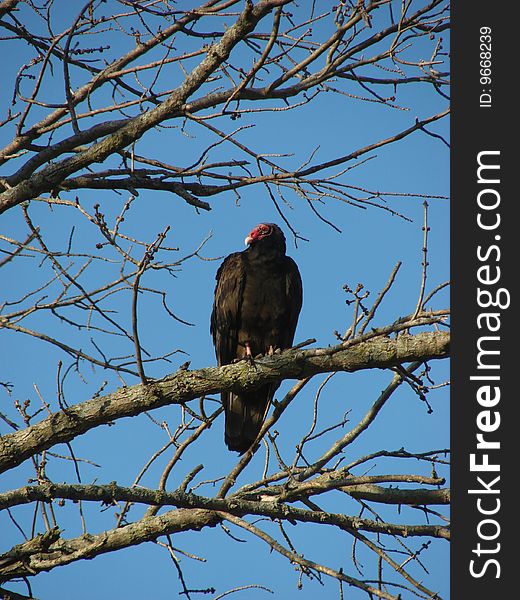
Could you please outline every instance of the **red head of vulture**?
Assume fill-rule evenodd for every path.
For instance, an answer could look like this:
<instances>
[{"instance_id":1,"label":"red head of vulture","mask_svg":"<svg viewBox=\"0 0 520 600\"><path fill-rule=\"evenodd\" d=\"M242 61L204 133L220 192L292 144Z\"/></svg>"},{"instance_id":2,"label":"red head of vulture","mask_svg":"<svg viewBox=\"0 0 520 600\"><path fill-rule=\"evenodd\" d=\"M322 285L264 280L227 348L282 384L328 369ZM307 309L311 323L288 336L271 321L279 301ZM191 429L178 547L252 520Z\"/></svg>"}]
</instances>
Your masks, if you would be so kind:
<instances>
[{"instance_id":1,"label":"red head of vulture","mask_svg":"<svg viewBox=\"0 0 520 600\"><path fill-rule=\"evenodd\" d=\"M210 329L219 366L231 363L236 359L270 353L277 349L286 349L292 346L299 313L302 305L302 284L298 268L293 259L287 256L285 238L282 231L276 224L262 223L253 229L245 239L248 249L231 254L224 260L217 272L215 293ZM225 412L225 442L230 450L244 453L255 440L263 422L271 400L280 383L272 383L239 395L229 392L222 392L221 397Z\"/></svg>"}]
</instances>

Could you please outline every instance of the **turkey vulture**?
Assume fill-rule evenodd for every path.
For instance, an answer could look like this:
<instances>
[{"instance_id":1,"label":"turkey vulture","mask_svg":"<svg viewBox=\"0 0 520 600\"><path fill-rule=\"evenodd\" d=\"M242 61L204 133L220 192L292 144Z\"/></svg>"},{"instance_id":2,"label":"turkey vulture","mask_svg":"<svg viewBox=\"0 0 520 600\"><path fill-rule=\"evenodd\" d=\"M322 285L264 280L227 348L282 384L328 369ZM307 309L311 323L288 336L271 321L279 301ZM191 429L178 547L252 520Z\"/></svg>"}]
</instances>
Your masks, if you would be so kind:
<instances>
[{"instance_id":1,"label":"turkey vulture","mask_svg":"<svg viewBox=\"0 0 520 600\"><path fill-rule=\"evenodd\" d=\"M262 223L253 229L245 239L247 250L230 254L223 262L217 272L215 293L210 329L219 366L229 364L235 360L272 352L276 349L291 348L302 303L302 283L298 268L294 260L286 255L286 244L283 232L276 224ZM260 430L271 400L280 382L265 385L253 391L241 393L223 392L221 397L225 412L225 442L229 449L242 454L251 446Z\"/></svg>"}]
</instances>

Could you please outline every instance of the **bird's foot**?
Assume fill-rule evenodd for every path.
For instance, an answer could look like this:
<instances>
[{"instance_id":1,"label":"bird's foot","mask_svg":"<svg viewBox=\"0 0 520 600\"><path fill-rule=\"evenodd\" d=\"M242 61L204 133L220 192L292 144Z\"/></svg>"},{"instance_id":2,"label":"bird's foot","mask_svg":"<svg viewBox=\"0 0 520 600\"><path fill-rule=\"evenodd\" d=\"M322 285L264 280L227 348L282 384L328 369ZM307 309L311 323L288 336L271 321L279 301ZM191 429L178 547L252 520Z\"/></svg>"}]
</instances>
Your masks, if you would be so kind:
<instances>
[{"instance_id":1,"label":"bird's foot","mask_svg":"<svg viewBox=\"0 0 520 600\"><path fill-rule=\"evenodd\" d=\"M245 342L245 354L244 358L250 365L251 366L255 366L255 360L253 356L249 342Z\"/></svg>"}]
</instances>

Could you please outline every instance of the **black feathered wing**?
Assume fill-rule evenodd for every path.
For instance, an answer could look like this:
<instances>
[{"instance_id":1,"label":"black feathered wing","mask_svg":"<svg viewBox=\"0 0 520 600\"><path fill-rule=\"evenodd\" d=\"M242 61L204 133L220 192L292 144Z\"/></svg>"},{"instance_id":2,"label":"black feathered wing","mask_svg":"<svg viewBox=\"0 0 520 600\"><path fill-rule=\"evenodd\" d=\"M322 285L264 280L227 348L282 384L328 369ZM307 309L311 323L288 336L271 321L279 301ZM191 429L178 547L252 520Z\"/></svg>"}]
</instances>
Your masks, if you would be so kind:
<instances>
[{"instance_id":1,"label":"black feathered wing","mask_svg":"<svg viewBox=\"0 0 520 600\"><path fill-rule=\"evenodd\" d=\"M280 341L279 347L283 349L289 348L292 346L297 325L299 314L302 306L303 298L303 291L301 277L297 266L294 260L289 257L285 257L286 261L286 295L287 319L283 337Z\"/></svg>"},{"instance_id":2,"label":"black feathered wing","mask_svg":"<svg viewBox=\"0 0 520 600\"><path fill-rule=\"evenodd\" d=\"M228 256L223 262L217 272L214 302L211 317L210 331L213 338L218 366L229 364L237 357L238 336L241 323L241 314L243 295L246 279L245 268L242 253L235 253Z\"/></svg>"},{"instance_id":3,"label":"black feathered wing","mask_svg":"<svg viewBox=\"0 0 520 600\"><path fill-rule=\"evenodd\" d=\"M243 253L235 253L228 256L217 271L215 294L210 329L213 339L218 366L229 364L234 360L244 355L244 347L239 345L239 337L241 337L242 309L246 279L245 259ZM263 390L260 394L261 402L258 401L256 393L237 395L230 392L222 392L221 398L225 412L225 442L229 449L244 452L251 444L250 438L258 423L262 422L265 411L263 405L267 394ZM258 414L263 410L262 416Z\"/></svg>"}]
</instances>

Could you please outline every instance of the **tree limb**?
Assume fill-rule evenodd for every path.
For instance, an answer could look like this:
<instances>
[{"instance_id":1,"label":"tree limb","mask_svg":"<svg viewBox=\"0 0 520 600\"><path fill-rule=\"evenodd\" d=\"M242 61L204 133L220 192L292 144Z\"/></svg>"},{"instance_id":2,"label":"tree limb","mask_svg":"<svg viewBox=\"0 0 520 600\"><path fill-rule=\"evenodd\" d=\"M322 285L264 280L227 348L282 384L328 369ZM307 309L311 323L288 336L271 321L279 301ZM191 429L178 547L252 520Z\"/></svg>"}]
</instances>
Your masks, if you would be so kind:
<instances>
[{"instance_id":1,"label":"tree limb","mask_svg":"<svg viewBox=\"0 0 520 600\"><path fill-rule=\"evenodd\" d=\"M101 554L153 540L160 536L216 525L221 519L220 511L237 516L254 515L297 522L306 522L331 525L347 532L365 531L396 536L424 536L449 539L450 533L447 527L435 525L401 525L322 511L302 509L273 500L263 501L245 500L236 496L225 499L202 497L191 493L177 492L170 493L140 488L123 488L115 484L103 485L72 485L46 484L27 488L1 495L10 497L13 502L15 494L29 501L37 499L50 501L53 497L101 501L110 504L114 499L163 505L174 504L180 508L156 516L146 517L125 527L109 530L97 535L88 534L72 539L62 539L56 529L14 547L8 552L0 556L0 581L33 574L83 559L90 559Z\"/></svg>"},{"instance_id":2,"label":"tree limb","mask_svg":"<svg viewBox=\"0 0 520 600\"><path fill-rule=\"evenodd\" d=\"M336 371L354 371L377 368L388 368L406 362L444 358L448 356L450 335L445 332L426 332L415 335L401 335L395 339L377 337L352 345L346 349L341 346L333 348L298 350L289 350L280 354L256 360L254 366L250 366L246 361L217 368L205 368L193 371L182 370L161 380L144 385L121 388L111 394L86 401L56 413L37 424L17 432L0 437L0 472L13 468L33 455L58 443L67 442L97 426L110 423L119 418L134 416L145 411L173 404L182 404L201 396L223 391L251 390L266 383L287 379L302 379L315 374Z\"/></svg>"}]
</instances>

